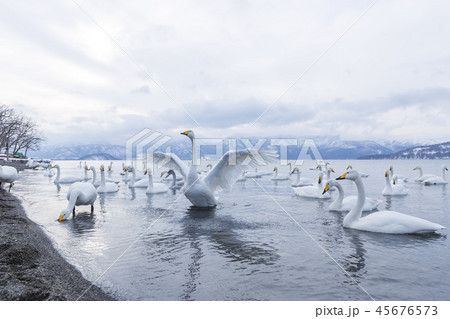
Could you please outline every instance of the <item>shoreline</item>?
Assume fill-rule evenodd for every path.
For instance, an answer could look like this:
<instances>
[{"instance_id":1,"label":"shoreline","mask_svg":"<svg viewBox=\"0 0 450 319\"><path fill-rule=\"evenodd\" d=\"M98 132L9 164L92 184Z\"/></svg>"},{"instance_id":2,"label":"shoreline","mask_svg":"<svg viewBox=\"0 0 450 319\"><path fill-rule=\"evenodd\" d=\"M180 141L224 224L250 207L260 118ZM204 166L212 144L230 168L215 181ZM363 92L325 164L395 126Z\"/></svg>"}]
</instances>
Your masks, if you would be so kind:
<instances>
[{"instance_id":1,"label":"shoreline","mask_svg":"<svg viewBox=\"0 0 450 319\"><path fill-rule=\"evenodd\" d=\"M40 227L28 218L22 205L18 198L0 188L0 301L45 301L49 300L68 301L74 301L83 295L79 300L88 301L112 301L116 299L106 293L83 277L80 271L66 261L54 247L52 242Z\"/></svg>"}]
</instances>

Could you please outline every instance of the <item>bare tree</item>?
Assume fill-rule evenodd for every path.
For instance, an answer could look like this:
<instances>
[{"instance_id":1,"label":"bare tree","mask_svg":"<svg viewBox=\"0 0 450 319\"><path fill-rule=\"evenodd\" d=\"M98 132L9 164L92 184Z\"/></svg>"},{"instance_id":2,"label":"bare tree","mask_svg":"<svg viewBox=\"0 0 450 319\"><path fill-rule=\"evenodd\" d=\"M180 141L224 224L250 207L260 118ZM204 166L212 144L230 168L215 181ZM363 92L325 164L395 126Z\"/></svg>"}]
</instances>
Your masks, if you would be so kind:
<instances>
[{"instance_id":1,"label":"bare tree","mask_svg":"<svg viewBox=\"0 0 450 319\"><path fill-rule=\"evenodd\" d=\"M0 152L11 153L15 154L21 151L27 154L28 150L38 150L40 143L44 140L42 134L38 129L36 124L30 119L22 115L16 113L13 108L3 105L0 108Z\"/></svg>"}]
</instances>

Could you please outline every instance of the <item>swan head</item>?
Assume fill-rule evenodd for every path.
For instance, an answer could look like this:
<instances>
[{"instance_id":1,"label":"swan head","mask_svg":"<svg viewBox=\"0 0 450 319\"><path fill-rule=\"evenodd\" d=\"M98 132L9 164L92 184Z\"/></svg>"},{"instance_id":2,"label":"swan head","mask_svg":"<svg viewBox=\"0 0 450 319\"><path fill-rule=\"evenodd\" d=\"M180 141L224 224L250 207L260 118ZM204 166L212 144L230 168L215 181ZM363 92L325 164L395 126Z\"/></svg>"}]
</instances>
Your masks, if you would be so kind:
<instances>
[{"instance_id":1,"label":"swan head","mask_svg":"<svg viewBox=\"0 0 450 319\"><path fill-rule=\"evenodd\" d=\"M346 179L351 180L355 180L359 178L360 177L358 172L355 170L350 170L348 171L337 178L335 179L338 180L342 180Z\"/></svg>"},{"instance_id":2,"label":"swan head","mask_svg":"<svg viewBox=\"0 0 450 319\"><path fill-rule=\"evenodd\" d=\"M327 192L338 183L333 180L329 180L326 184L322 193L323 196L326 192Z\"/></svg>"},{"instance_id":3,"label":"swan head","mask_svg":"<svg viewBox=\"0 0 450 319\"><path fill-rule=\"evenodd\" d=\"M393 172L391 171L393 171L393 167L392 165L389 167L389 171Z\"/></svg>"},{"instance_id":4,"label":"swan head","mask_svg":"<svg viewBox=\"0 0 450 319\"><path fill-rule=\"evenodd\" d=\"M103 172L105 169L104 165L101 165L100 170L101 171Z\"/></svg>"},{"instance_id":5,"label":"swan head","mask_svg":"<svg viewBox=\"0 0 450 319\"><path fill-rule=\"evenodd\" d=\"M445 164L444 166L443 164L442 169L443 170L449 171L448 170L448 169Z\"/></svg>"},{"instance_id":6,"label":"swan head","mask_svg":"<svg viewBox=\"0 0 450 319\"><path fill-rule=\"evenodd\" d=\"M352 169L352 165L348 165L346 169L347 170Z\"/></svg>"},{"instance_id":7,"label":"swan head","mask_svg":"<svg viewBox=\"0 0 450 319\"><path fill-rule=\"evenodd\" d=\"M145 175L149 174L149 170L147 168L144 172L144 176Z\"/></svg>"},{"instance_id":8,"label":"swan head","mask_svg":"<svg viewBox=\"0 0 450 319\"><path fill-rule=\"evenodd\" d=\"M64 220L68 219L69 215L70 217L71 212L70 212L66 209L61 212L59 218L58 216L58 221L60 221L60 222Z\"/></svg>"},{"instance_id":9,"label":"swan head","mask_svg":"<svg viewBox=\"0 0 450 319\"><path fill-rule=\"evenodd\" d=\"M420 168L421 167L417 166L412 170L416 170Z\"/></svg>"},{"instance_id":10,"label":"swan head","mask_svg":"<svg viewBox=\"0 0 450 319\"><path fill-rule=\"evenodd\" d=\"M329 169L330 172L335 173L334 169L330 168Z\"/></svg>"},{"instance_id":11,"label":"swan head","mask_svg":"<svg viewBox=\"0 0 450 319\"><path fill-rule=\"evenodd\" d=\"M277 171L277 167L274 167L273 171L275 171L273 172Z\"/></svg>"},{"instance_id":12,"label":"swan head","mask_svg":"<svg viewBox=\"0 0 450 319\"><path fill-rule=\"evenodd\" d=\"M292 170L291 174L294 174L298 169L296 167Z\"/></svg>"},{"instance_id":13,"label":"swan head","mask_svg":"<svg viewBox=\"0 0 450 319\"><path fill-rule=\"evenodd\" d=\"M323 177L321 173L318 178L318 184L320 185L322 182Z\"/></svg>"},{"instance_id":14,"label":"swan head","mask_svg":"<svg viewBox=\"0 0 450 319\"><path fill-rule=\"evenodd\" d=\"M209 164L205 167L210 168L212 168L212 166L213 165Z\"/></svg>"},{"instance_id":15,"label":"swan head","mask_svg":"<svg viewBox=\"0 0 450 319\"><path fill-rule=\"evenodd\" d=\"M191 139L192 141L195 137L194 132L192 130L189 130L185 131L179 134L185 135Z\"/></svg>"},{"instance_id":16,"label":"swan head","mask_svg":"<svg viewBox=\"0 0 450 319\"><path fill-rule=\"evenodd\" d=\"M385 177L388 177L388 171L385 171Z\"/></svg>"}]
</instances>

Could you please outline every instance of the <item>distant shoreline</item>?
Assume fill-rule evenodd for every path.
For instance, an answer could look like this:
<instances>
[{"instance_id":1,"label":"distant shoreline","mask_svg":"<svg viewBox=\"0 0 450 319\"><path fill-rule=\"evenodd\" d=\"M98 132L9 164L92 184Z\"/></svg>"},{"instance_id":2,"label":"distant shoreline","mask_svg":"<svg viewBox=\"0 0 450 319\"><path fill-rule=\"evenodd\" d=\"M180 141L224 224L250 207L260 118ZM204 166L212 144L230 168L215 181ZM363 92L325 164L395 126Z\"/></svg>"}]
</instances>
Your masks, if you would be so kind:
<instances>
[{"instance_id":1,"label":"distant shoreline","mask_svg":"<svg viewBox=\"0 0 450 319\"><path fill-rule=\"evenodd\" d=\"M27 217L19 199L4 190L0 190L0 300L6 301L35 300L39 301L50 300L74 301L79 299L85 301L111 301L115 299L85 279L79 271L65 260L54 247L51 241L39 226Z\"/></svg>"}]
</instances>

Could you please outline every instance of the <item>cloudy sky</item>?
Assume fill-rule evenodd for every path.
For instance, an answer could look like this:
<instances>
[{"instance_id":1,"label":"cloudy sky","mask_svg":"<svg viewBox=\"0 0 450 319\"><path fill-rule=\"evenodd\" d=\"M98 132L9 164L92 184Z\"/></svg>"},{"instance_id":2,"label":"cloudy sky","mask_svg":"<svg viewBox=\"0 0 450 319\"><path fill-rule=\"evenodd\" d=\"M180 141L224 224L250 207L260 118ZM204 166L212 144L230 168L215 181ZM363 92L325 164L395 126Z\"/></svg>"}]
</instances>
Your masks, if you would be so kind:
<instances>
[{"instance_id":1,"label":"cloudy sky","mask_svg":"<svg viewBox=\"0 0 450 319\"><path fill-rule=\"evenodd\" d=\"M320 1L193 1L55 0L43 1L0 1L0 103L9 105L34 118L44 132L49 144L106 142L120 145L142 128L149 128L173 135L190 128L203 137L339 135L342 139L401 140L450 141L450 44L448 36L450 32L450 3L446 1L395 1L379 0L372 6L374 0Z\"/></svg>"}]
</instances>

